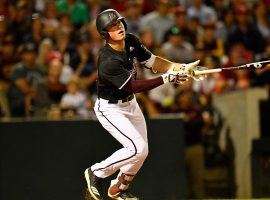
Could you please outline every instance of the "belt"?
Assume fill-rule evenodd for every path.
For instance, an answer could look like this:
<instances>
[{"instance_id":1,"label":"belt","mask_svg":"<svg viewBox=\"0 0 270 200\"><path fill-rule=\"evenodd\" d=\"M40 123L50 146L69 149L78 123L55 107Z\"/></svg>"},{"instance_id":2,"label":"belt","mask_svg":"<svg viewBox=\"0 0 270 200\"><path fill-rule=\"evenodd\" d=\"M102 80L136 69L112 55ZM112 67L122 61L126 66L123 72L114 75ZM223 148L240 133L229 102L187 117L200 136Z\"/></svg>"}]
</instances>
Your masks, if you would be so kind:
<instances>
[{"instance_id":1,"label":"belt","mask_svg":"<svg viewBox=\"0 0 270 200\"><path fill-rule=\"evenodd\" d=\"M122 103L130 101L134 98L134 94L131 95L123 99L117 100L108 100L108 103L113 104Z\"/></svg>"}]
</instances>

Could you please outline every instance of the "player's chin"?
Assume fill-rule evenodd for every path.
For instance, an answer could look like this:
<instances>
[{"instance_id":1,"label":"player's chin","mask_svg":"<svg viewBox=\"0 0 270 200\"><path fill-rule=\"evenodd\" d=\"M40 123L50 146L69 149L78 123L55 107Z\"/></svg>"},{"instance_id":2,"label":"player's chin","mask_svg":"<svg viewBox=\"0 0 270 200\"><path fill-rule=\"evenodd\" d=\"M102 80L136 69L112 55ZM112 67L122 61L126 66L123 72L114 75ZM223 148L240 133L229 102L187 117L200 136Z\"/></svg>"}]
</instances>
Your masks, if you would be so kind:
<instances>
[{"instance_id":1,"label":"player's chin","mask_svg":"<svg viewBox=\"0 0 270 200\"><path fill-rule=\"evenodd\" d=\"M115 38L116 41L120 41L125 39L126 38L126 34L120 34L116 37L118 38Z\"/></svg>"}]
</instances>

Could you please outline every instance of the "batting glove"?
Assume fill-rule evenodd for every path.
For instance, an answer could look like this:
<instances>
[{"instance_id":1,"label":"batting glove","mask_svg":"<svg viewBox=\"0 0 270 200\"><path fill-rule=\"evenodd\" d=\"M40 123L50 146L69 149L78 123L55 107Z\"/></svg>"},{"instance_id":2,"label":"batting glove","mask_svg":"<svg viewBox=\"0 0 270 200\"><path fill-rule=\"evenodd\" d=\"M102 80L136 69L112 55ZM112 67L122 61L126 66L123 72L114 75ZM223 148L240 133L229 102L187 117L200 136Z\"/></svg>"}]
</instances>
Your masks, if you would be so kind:
<instances>
[{"instance_id":1,"label":"batting glove","mask_svg":"<svg viewBox=\"0 0 270 200\"><path fill-rule=\"evenodd\" d=\"M206 75L193 75L193 71L198 70L207 69L207 68L199 66L198 65L200 61L201 60L197 60L197 61L190 63L186 64L182 64L184 65L184 70L186 75L192 78L197 81L200 81L205 79L206 77Z\"/></svg>"},{"instance_id":2,"label":"batting glove","mask_svg":"<svg viewBox=\"0 0 270 200\"><path fill-rule=\"evenodd\" d=\"M170 69L169 68L168 72L179 72L180 74L184 74L188 76L189 77L193 78L194 80L199 81L204 80L206 77L206 75L198 75L194 76L193 73L194 70L198 70L207 69L207 68L199 66L198 65L200 61L201 60L197 60L197 61L190 63L186 64L174 63Z\"/></svg>"},{"instance_id":3,"label":"batting glove","mask_svg":"<svg viewBox=\"0 0 270 200\"><path fill-rule=\"evenodd\" d=\"M169 70L168 72L162 75L163 81L165 83L170 83L181 84L188 80L188 76L184 74L180 74L179 72L173 71L170 72Z\"/></svg>"}]
</instances>

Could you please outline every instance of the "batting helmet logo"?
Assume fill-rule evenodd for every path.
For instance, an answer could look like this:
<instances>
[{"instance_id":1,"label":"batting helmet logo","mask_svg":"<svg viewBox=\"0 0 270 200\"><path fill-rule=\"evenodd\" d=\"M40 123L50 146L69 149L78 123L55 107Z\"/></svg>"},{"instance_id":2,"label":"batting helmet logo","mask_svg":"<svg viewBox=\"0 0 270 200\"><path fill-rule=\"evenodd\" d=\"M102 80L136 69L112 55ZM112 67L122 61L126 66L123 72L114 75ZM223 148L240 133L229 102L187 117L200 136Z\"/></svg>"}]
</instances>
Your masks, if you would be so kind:
<instances>
[{"instance_id":1,"label":"batting helmet logo","mask_svg":"<svg viewBox=\"0 0 270 200\"><path fill-rule=\"evenodd\" d=\"M111 21L114 21L116 17L116 15L112 12L111 12L108 14Z\"/></svg>"}]
</instances>

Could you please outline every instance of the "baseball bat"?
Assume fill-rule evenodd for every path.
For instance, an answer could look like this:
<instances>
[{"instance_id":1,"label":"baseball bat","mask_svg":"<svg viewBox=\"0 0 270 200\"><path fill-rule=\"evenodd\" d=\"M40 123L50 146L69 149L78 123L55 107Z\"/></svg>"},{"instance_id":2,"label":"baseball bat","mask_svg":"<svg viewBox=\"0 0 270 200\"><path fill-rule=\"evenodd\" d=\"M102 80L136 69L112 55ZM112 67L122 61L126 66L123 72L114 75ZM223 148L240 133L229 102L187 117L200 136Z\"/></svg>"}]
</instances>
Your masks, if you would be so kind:
<instances>
[{"instance_id":1,"label":"baseball bat","mask_svg":"<svg viewBox=\"0 0 270 200\"><path fill-rule=\"evenodd\" d=\"M242 69L246 69L252 67L257 68L257 69L261 68L267 64L270 64L270 60L265 60L267 61L262 61L258 62L250 63L237 66L228 67L224 68L205 69L205 68L201 70L193 70L192 73L193 76L204 75L214 73L225 71L234 70Z\"/></svg>"}]
</instances>

